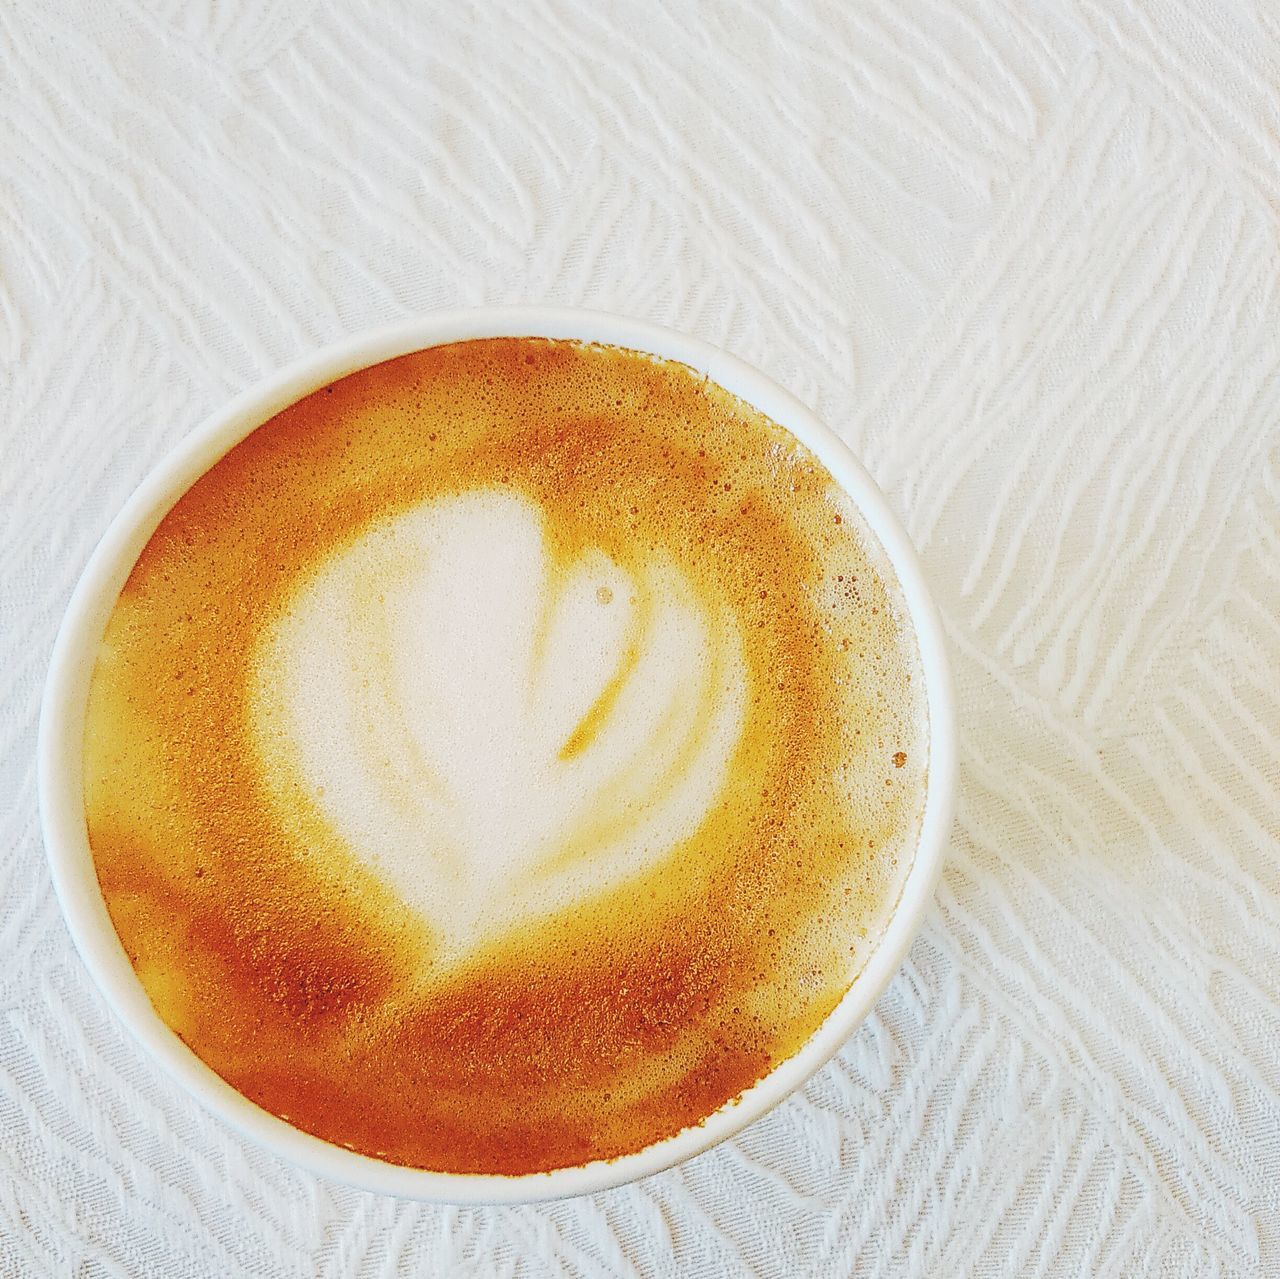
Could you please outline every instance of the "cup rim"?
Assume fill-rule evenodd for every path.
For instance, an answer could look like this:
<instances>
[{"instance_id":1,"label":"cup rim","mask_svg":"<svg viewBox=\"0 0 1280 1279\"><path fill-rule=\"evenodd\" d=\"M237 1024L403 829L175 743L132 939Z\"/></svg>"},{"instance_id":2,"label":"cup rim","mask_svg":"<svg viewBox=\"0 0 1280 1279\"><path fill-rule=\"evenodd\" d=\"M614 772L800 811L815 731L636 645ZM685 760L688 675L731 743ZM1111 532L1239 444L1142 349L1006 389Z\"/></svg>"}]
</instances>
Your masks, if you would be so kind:
<instances>
[{"instance_id":1,"label":"cup rim","mask_svg":"<svg viewBox=\"0 0 1280 1279\"><path fill-rule=\"evenodd\" d=\"M37 754L39 807L53 885L76 948L116 1016L165 1071L210 1111L246 1137L296 1165L357 1188L415 1199L458 1204L530 1203L594 1193L667 1169L730 1138L787 1097L826 1064L866 1016L902 961L932 900L952 820L955 779L954 695L942 627L914 548L880 490L843 441L800 401L760 371L705 341L642 321L591 310L524 306L447 310L353 335L293 362L241 393L179 442L144 479L108 527L75 587L54 645L41 706ZM800 1049L740 1095L696 1125L634 1153L573 1167L513 1175L449 1173L400 1166L349 1150L298 1129L250 1101L204 1064L158 1016L131 966L105 906L89 846L83 808L82 750L87 695L97 648L120 589L153 530L185 491L227 451L285 407L343 376L403 354L452 342L491 337L534 337L575 340L623 347L687 364L791 432L816 455L858 507L895 574L916 635L926 687L929 753L925 805L912 865L879 943L843 998Z\"/></svg>"}]
</instances>

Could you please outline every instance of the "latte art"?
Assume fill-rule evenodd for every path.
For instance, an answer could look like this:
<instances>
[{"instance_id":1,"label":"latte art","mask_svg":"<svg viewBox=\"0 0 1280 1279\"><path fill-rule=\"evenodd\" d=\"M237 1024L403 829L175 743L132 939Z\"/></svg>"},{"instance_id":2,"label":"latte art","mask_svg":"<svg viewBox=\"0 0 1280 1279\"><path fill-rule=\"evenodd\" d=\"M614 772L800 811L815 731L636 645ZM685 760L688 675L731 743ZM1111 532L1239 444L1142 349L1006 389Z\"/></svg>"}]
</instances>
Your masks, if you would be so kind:
<instances>
[{"instance_id":1,"label":"latte art","mask_svg":"<svg viewBox=\"0 0 1280 1279\"><path fill-rule=\"evenodd\" d=\"M740 638L729 609L701 601L676 564L658 555L634 578L596 549L563 566L552 562L542 515L525 497L479 490L400 513L368 530L306 583L262 648L253 699L257 744L282 824L294 820L300 797L430 925L440 942L439 959L455 959L526 917L571 907L671 855L698 828L721 788L744 718L745 681Z\"/></svg>"},{"instance_id":2,"label":"latte art","mask_svg":"<svg viewBox=\"0 0 1280 1279\"><path fill-rule=\"evenodd\" d=\"M444 1171L516 1174L626 1155L701 1122L798 1050L857 979L892 913L911 861L927 788L928 726L916 645L891 573L854 505L805 447L765 417L685 366L619 349L531 338L467 341L402 356L323 387L250 433L179 498L139 556L106 627L89 691L84 754L86 828L104 898L127 955L159 1015L210 1068L258 1105L325 1140L396 1163Z\"/></svg>"}]
</instances>

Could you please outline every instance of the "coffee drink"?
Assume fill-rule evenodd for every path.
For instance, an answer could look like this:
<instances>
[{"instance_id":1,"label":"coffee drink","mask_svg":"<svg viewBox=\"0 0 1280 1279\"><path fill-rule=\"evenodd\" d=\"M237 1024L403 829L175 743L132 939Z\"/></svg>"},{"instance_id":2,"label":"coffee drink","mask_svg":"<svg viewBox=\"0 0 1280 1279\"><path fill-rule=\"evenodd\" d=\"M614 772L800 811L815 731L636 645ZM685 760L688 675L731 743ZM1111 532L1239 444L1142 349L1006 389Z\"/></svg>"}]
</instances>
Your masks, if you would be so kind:
<instances>
[{"instance_id":1,"label":"coffee drink","mask_svg":"<svg viewBox=\"0 0 1280 1279\"><path fill-rule=\"evenodd\" d=\"M110 616L91 683L85 743L85 816L100 884L119 938L158 1013L200 1058L244 1095L308 1133L394 1163L443 1171L515 1174L622 1156L700 1122L798 1050L851 986L890 917L914 852L927 786L928 722L916 641L888 564L854 504L792 435L686 366L617 348L525 337L459 342L396 358L337 381L278 414L232 449L180 498L145 546Z\"/></svg>"}]
</instances>

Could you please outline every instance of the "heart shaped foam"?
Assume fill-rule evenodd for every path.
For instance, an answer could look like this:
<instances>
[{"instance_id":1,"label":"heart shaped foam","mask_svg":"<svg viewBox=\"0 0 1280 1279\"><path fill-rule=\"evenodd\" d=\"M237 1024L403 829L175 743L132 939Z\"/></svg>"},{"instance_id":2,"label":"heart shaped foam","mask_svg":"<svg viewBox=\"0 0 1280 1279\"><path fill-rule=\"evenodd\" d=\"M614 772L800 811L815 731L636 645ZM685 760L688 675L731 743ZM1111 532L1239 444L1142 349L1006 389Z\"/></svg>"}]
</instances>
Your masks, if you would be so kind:
<instances>
[{"instance_id":1,"label":"heart shaped foam","mask_svg":"<svg viewBox=\"0 0 1280 1279\"><path fill-rule=\"evenodd\" d=\"M430 502L376 523L304 583L258 650L252 699L255 735L267 784L283 821L296 823L299 799L436 931L442 960L456 958L525 919L570 907L656 865L694 834L719 795L745 718L746 680L741 637L734 617L700 597L677 565L661 554L630 574L598 549L562 565L550 553L544 516L532 501L505 491L480 490Z\"/></svg>"}]
</instances>

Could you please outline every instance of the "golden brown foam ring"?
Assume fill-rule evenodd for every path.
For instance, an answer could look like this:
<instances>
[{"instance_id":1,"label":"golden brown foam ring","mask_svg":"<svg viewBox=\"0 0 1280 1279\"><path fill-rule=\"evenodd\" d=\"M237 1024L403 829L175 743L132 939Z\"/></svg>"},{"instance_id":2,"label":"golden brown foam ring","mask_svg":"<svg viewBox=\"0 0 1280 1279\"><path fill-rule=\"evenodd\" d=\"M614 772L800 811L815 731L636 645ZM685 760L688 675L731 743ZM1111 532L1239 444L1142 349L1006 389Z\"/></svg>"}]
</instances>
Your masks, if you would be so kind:
<instances>
[{"instance_id":1,"label":"golden brown foam ring","mask_svg":"<svg viewBox=\"0 0 1280 1279\"><path fill-rule=\"evenodd\" d=\"M853 976L849 938L874 926L900 874L875 853L911 826L923 796L912 644L852 529L832 510L829 476L790 436L682 366L570 343L510 339L457 344L400 358L350 377L289 408L234 449L181 499L143 551L113 617L91 695L86 801L92 847L112 918L159 1011L211 1066L252 1099L304 1129L358 1150L437 1170L521 1172L632 1152L705 1117L795 1050L832 1008ZM554 552L565 559L598 545L625 568L663 550L681 564L711 607L730 606L744 638L750 692L746 724L723 796L694 838L667 863L574 912L503 938L434 981L430 932L316 819L308 846L294 848L273 816L250 731L247 697L254 647L307 575L379 517L441 495L493 485L527 494L547 513ZM884 793L842 801L835 785L853 750L883 758Z\"/></svg>"}]
</instances>

